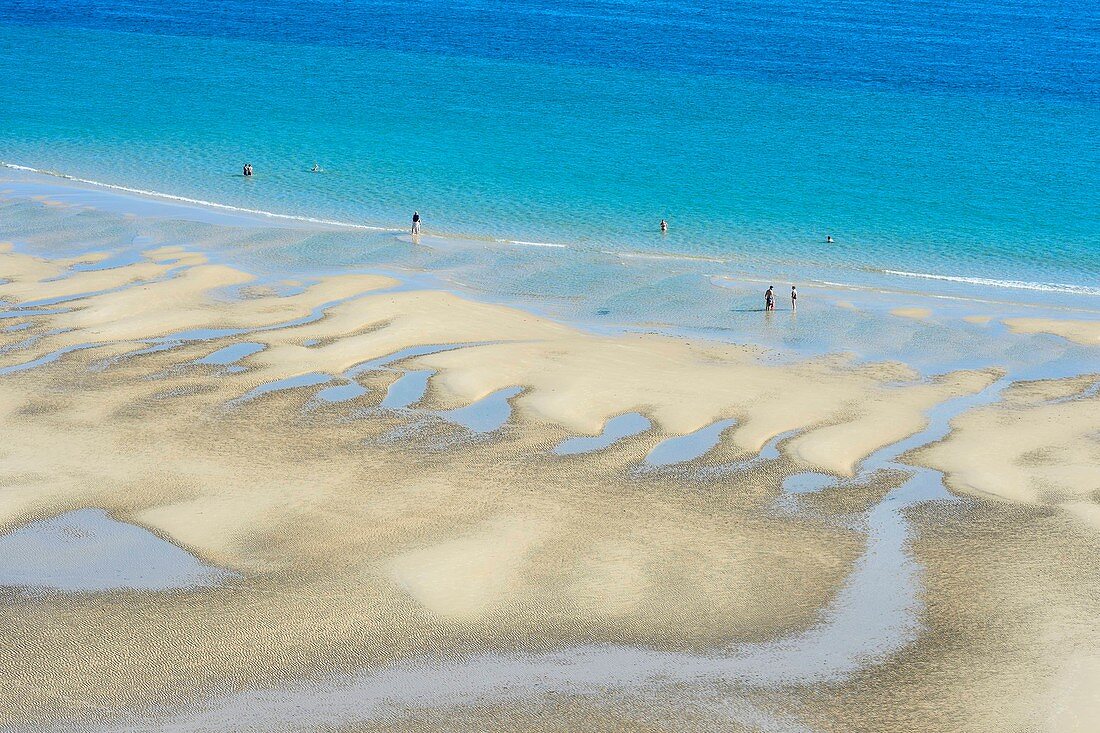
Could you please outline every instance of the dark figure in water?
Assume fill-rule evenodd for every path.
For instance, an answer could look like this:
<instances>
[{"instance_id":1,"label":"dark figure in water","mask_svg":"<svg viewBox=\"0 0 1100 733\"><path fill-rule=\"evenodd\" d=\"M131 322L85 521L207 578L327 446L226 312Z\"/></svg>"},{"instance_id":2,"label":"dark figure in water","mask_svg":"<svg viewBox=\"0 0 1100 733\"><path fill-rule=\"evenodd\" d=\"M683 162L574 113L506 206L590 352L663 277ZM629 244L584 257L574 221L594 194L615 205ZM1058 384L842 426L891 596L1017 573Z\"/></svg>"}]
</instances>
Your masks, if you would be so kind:
<instances>
[{"instance_id":1,"label":"dark figure in water","mask_svg":"<svg viewBox=\"0 0 1100 733\"><path fill-rule=\"evenodd\" d=\"M667 221L663 219L660 222L660 231L663 233L667 233L668 227Z\"/></svg>"},{"instance_id":2,"label":"dark figure in water","mask_svg":"<svg viewBox=\"0 0 1100 733\"><path fill-rule=\"evenodd\" d=\"M765 311L771 311L775 309L775 303L774 286L770 286L765 293Z\"/></svg>"},{"instance_id":3,"label":"dark figure in water","mask_svg":"<svg viewBox=\"0 0 1100 733\"><path fill-rule=\"evenodd\" d=\"M834 243L834 239L830 236L832 235L827 235L826 239L826 243Z\"/></svg>"},{"instance_id":4,"label":"dark figure in water","mask_svg":"<svg viewBox=\"0 0 1100 733\"><path fill-rule=\"evenodd\" d=\"M246 163L243 168L243 175L246 177L251 177L253 174L253 169L251 163Z\"/></svg>"},{"instance_id":5,"label":"dark figure in water","mask_svg":"<svg viewBox=\"0 0 1100 733\"><path fill-rule=\"evenodd\" d=\"M798 296L797 293L796 286L792 285L791 290L791 296L792 311L797 310L797 300Z\"/></svg>"},{"instance_id":6,"label":"dark figure in water","mask_svg":"<svg viewBox=\"0 0 1100 733\"><path fill-rule=\"evenodd\" d=\"M419 235L421 227L421 221L419 213L415 210L412 219L412 226L411 233L414 235Z\"/></svg>"}]
</instances>

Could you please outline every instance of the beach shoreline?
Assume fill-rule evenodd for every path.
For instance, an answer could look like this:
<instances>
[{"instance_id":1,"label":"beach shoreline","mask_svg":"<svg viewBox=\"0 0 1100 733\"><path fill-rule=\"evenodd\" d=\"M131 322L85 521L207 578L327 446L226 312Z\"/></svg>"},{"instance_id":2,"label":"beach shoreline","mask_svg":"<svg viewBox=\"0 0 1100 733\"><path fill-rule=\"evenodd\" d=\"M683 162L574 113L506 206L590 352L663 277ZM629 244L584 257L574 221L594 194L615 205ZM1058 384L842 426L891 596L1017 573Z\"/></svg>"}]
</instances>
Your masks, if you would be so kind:
<instances>
[{"instance_id":1,"label":"beach shoreline","mask_svg":"<svg viewBox=\"0 0 1100 733\"><path fill-rule=\"evenodd\" d=\"M1100 729L1100 58L1094 14L1075 5L988 0L937 7L892 1L775 3L396 0L148 3L131 0L20 0L0 11L0 305L0 733L1093 733Z\"/></svg>"},{"instance_id":2,"label":"beach shoreline","mask_svg":"<svg viewBox=\"0 0 1100 733\"><path fill-rule=\"evenodd\" d=\"M679 689L689 689L699 727L826 728L846 719L883 732L927 721L935 695L978 695L972 718L942 718L943 727L980 729L980 721L1055 720L1067 706L1088 716L1086 690L1058 681L1096 660L1079 649L1100 627L1079 574L1096 555L1097 379L1093 346L1055 335L1062 310L803 285L798 314L736 307L762 289L751 276L718 285L696 272L729 325L655 323L653 301L611 298L612 324L580 308L545 274L549 295L487 290L474 269L424 255L389 234L375 260L301 271L283 253L316 242L313 231L188 220L189 208L134 213L125 197L102 209L93 199L7 192L0 204L5 232L0 250L0 440L3 450L0 556L21 574L5 588L4 615L21 651L0 669L9 691L2 725L55 729L96 724L95 730L308 729L318 723L383 729L388 715L406 729L437 729L439 719L528 721L532 708L629 730L653 714L677 716ZM1077 619L1075 635L1053 639L1039 616L997 605L1013 582ZM970 608L1012 624L1021 659L989 648L982 621L964 621ZM142 580L114 558L129 547L157 548L153 580ZM953 675L983 667L993 652L1002 692L964 685ZM936 692L896 702L892 720L881 720L876 695L913 684ZM844 690L844 705L808 705L822 684ZM964 561L986 580L980 588L953 574ZM936 647L948 626L967 654ZM680 460L660 465L649 460L676 442ZM1012 530L1023 525L1045 538L1040 550ZM1033 428L1035 420L1057 420L1057 434ZM103 559L95 569L81 566L82 553ZM278 266L255 273L246 264L266 260ZM1021 313L1048 321L1012 322Z\"/></svg>"},{"instance_id":3,"label":"beach shoreline","mask_svg":"<svg viewBox=\"0 0 1100 733\"><path fill-rule=\"evenodd\" d=\"M610 250L596 248L596 253L621 261L659 261L717 266L713 278L762 283L793 280L824 289L863 291L951 300L987 302L999 306L1033 306L1054 311L1100 313L1100 288L1084 284L1037 282L999 279L981 275L961 276L942 273L911 272L864 266L837 271L835 264L814 263L800 267L796 260L774 259L769 247L763 246L757 254L766 269L755 268L744 253L732 253L726 257L646 248L640 244L638 249ZM5 173L1 182L12 195L48 200L75 199L112 212L144 217L179 218L219 225L301 228L396 235L400 241L411 243L407 228L390 225L325 219L303 214L291 214L260 210L113 183L105 183L64 173L0 161ZM530 241L498 238L482 234L437 232L419 238L417 242L442 247L514 247L539 251L572 250L590 254L591 243Z\"/></svg>"}]
</instances>

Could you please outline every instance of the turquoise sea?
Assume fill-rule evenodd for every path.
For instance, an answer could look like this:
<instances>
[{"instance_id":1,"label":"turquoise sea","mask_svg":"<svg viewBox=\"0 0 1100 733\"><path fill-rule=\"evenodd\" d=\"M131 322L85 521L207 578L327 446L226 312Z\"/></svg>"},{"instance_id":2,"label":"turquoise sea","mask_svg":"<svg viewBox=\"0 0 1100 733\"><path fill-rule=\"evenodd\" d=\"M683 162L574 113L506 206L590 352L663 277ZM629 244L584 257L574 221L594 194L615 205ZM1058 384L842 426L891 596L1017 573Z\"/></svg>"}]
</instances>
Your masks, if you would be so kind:
<instances>
[{"instance_id":1,"label":"turquoise sea","mask_svg":"<svg viewBox=\"0 0 1100 733\"><path fill-rule=\"evenodd\" d=\"M713 275L738 273L884 285L896 281L909 289L1003 288L1005 297L1081 299L1100 306L1100 5L1029 0L704 2L702 0L0 0L0 161L99 182L267 212L403 230L414 208L424 217L426 232L483 242L490 250L503 242L565 245L566 250L709 258ZM293 256L320 265L355 263L358 244L353 235ZM562 247L538 247L537 258L584 263L564 257ZM257 175L248 180L239 174L245 161L253 163ZM584 272L560 273L583 289ZM662 237L657 222L667 219L670 232ZM365 241L384 235L358 229Z\"/></svg>"}]
</instances>

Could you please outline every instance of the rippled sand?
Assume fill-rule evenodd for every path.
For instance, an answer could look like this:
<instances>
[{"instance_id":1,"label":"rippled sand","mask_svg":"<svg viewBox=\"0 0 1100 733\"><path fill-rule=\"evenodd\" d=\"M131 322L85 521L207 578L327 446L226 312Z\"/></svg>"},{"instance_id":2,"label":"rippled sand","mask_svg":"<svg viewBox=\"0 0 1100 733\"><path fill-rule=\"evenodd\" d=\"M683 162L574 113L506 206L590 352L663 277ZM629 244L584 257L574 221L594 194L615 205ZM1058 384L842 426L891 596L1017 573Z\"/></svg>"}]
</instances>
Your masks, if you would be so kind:
<instances>
[{"instance_id":1,"label":"rippled sand","mask_svg":"<svg viewBox=\"0 0 1100 733\"><path fill-rule=\"evenodd\" d=\"M451 292L407 288L400 278L350 272L280 289L182 246L157 247L118 267L92 270L98 256L49 260L0 249L0 532L71 512L96 508L190 554L196 567L219 569L217 583L152 590L100 561L95 592L57 590L28 580L1 590L0 728L101 730L1089 730L1100 722L1094 691L1100 687L1099 411L1092 377L1013 383L996 364L926 377L909 365L833 355L776 362L766 349L648 334L592 334L507 306L478 302ZM711 449L685 464L647 468L644 458L660 444L726 420ZM644 415L650 427L597 451L557 456L552 448L571 437L599 434L616 415ZM447 416L510 388L504 427L474 433ZM426 393L406 408L383 408L388 389L407 375L428 373ZM240 359L201 360L220 349L246 342ZM953 500L930 469L945 472L947 487L976 499ZM318 390L356 386L324 401Z\"/></svg>"}]
</instances>

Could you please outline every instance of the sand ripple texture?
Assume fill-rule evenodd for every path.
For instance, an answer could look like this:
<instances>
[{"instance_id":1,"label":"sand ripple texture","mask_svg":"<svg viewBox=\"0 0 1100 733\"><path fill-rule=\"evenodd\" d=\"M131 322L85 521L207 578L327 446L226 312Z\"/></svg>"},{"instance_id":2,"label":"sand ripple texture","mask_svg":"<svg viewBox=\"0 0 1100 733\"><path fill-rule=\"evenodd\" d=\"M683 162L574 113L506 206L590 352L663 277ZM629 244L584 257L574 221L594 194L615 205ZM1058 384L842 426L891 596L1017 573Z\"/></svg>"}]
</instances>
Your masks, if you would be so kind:
<instances>
[{"instance_id":1,"label":"sand ripple texture","mask_svg":"<svg viewBox=\"0 0 1100 733\"><path fill-rule=\"evenodd\" d=\"M381 730L1084 731L1100 726L1100 520L1100 397L1089 377L1010 384L996 367L960 370L929 378L898 362L857 363L838 355L774 363L762 349L646 334L594 335L525 312L440 291L412 289L385 275L348 273L301 283L268 283L179 245L151 246L127 263L97 269L95 256L42 260L5 243L0 250L0 531L34 547L34 525L81 534L82 522L33 523L92 509L97 530L75 542L109 580L73 583L80 556L66 554L67 577L40 583L31 563L0 591L0 728L7 730ZM202 583L150 584L132 562L114 576L108 547L157 547ZM644 460L658 444L717 424L705 453L677 466L655 467ZM635 412L650 426L590 452L558 455L553 447L571 438L601 435L609 420ZM415 374L420 392L386 401L389 388ZM458 410L490 398L491 419Z\"/></svg>"}]
</instances>

